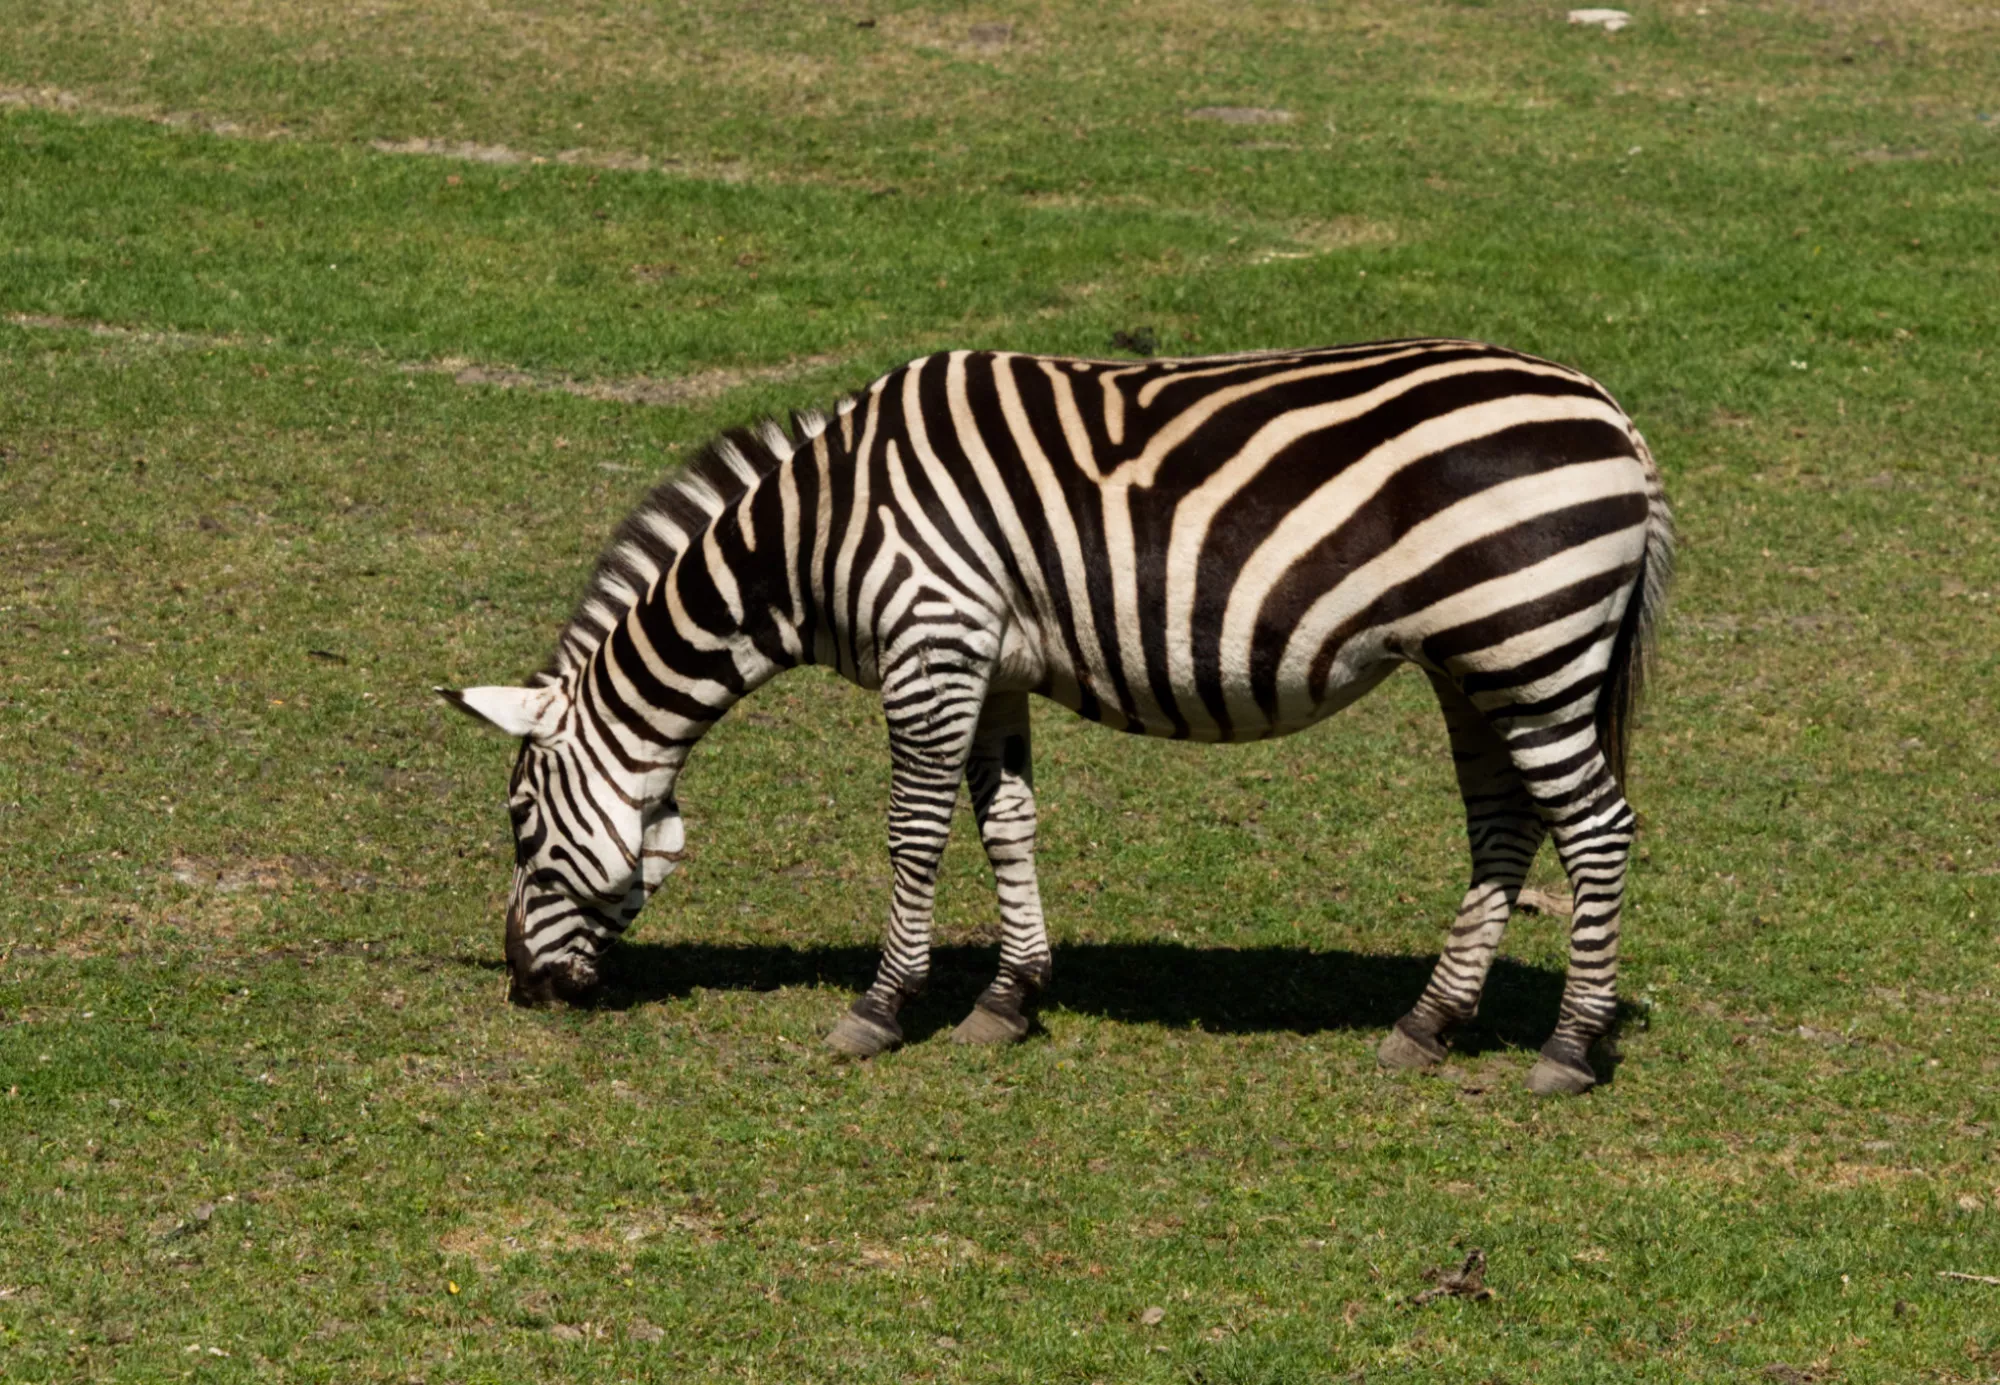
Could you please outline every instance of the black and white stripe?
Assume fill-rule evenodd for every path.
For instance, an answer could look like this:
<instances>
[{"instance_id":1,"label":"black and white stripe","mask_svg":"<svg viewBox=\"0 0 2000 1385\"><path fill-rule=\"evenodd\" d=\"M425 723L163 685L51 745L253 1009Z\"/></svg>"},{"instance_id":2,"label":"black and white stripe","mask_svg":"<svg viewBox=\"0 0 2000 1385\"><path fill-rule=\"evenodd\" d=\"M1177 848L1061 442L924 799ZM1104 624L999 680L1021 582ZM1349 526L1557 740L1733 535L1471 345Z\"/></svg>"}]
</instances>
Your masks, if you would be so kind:
<instances>
[{"instance_id":1,"label":"black and white stripe","mask_svg":"<svg viewBox=\"0 0 2000 1385\"><path fill-rule=\"evenodd\" d=\"M1032 692L1131 733L1234 742L1299 731L1355 700L1403 662L1422 668L1440 696L1466 807L1474 877L1429 987L1383 1045L1383 1062L1411 1066L1441 1058L1440 1032L1472 1015L1511 907L1543 835L1551 835L1577 895L1562 1013L1530 1083L1546 1091L1588 1086L1587 1047L1613 1019L1618 921L1634 818L1620 788L1632 701L1671 563L1671 524L1656 468L1634 426L1600 386L1566 367L1474 342L1416 339L1319 350L1120 363L960 351L911 361L822 415L726 436L650 497L617 534L548 669L526 688L470 688L453 700L525 739L513 789L520 860L508 929L508 954L520 995L576 994L682 849L672 787L689 751L735 701L786 667L820 662L883 696L893 764L889 841L896 889L879 978L829 1037L848 1052L871 1053L898 1041L897 1008L926 978L937 866L961 783L966 783L999 884L1004 927L1000 975L958 1034L975 1042L1019 1037L1051 967L1033 863L1035 815L1026 697Z\"/></svg>"}]
</instances>

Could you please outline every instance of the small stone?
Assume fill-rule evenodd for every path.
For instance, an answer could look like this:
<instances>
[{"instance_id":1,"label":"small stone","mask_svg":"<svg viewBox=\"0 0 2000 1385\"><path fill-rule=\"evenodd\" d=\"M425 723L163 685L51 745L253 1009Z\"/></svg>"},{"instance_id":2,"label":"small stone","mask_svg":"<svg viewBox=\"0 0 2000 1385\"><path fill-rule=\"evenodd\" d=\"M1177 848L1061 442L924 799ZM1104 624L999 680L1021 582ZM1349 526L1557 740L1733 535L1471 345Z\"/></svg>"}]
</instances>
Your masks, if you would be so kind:
<instances>
[{"instance_id":1,"label":"small stone","mask_svg":"<svg viewBox=\"0 0 2000 1385\"><path fill-rule=\"evenodd\" d=\"M1143 1310L1139 1317L1139 1324L1145 1327L1156 1327L1164 1320L1165 1314L1164 1308L1159 1306L1149 1306Z\"/></svg>"},{"instance_id":2,"label":"small stone","mask_svg":"<svg viewBox=\"0 0 2000 1385\"><path fill-rule=\"evenodd\" d=\"M567 1342L574 1342L583 1340L585 1334L579 1327L564 1323L555 1323L549 1329L550 1335L557 1340Z\"/></svg>"}]
</instances>

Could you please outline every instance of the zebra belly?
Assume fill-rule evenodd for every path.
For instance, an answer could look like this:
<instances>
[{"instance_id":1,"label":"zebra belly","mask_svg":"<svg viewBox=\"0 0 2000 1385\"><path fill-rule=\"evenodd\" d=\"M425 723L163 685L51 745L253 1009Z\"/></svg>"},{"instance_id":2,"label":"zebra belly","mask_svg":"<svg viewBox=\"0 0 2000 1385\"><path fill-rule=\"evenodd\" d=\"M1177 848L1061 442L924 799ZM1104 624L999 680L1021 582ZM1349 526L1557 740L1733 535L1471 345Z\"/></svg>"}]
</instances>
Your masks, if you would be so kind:
<instances>
[{"instance_id":1,"label":"zebra belly","mask_svg":"<svg viewBox=\"0 0 2000 1385\"><path fill-rule=\"evenodd\" d=\"M1132 734L1213 743L1249 743L1303 731L1362 698L1407 660L1371 640L1367 652L1349 651L1333 662L1321 687L1281 687L1280 707L1291 712L1274 714L1259 706L1233 705L1227 718L1216 717L1197 686L1173 687L1173 707L1163 707L1149 691L1128 690L1129 707L1107 692L1100 695L1102 676L1079 675L1067 659L1045 657L1037 641L1015 626L1003 641L1003 653L992 683L993 690L1034 692L1086 719Z\"/></svg>"}]
</instances>

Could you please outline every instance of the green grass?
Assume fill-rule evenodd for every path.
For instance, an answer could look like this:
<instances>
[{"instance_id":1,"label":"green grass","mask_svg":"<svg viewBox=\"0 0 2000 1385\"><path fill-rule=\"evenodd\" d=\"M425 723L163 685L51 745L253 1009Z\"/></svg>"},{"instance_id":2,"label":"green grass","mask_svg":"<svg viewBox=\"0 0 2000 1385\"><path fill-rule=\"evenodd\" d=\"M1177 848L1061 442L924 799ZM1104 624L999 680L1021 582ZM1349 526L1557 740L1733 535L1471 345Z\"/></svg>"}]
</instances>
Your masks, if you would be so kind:
<instances>
[{"instance_id":1,"label":"green grass","mask_svg":"<svg viewBox=\"0 0 2000 1385\"><path fill-rule=\"evenodd\" d=\"M2000 312L2000 27L1959 4L1673 4L1612 37L1529 3L944 7L120 4L0 3L0 794L0 1379L1321 1381L1963 1381L2000 1379L2000 1290L1938 1273L2000 1274L2000 929ZM429 685L516 678L539 663L611 526L649 481L717 427L831 397L919 350L963 344L1102 353L1113 331L1148 326L1178 352L1452 331L1577 363L1617 391L1660 455L1685 539L1632 785L1643 816L1615 1079L1579 1102L1534 1102L1518 1083L1553 1018L1564 949L1550 920L1518 919L1481 1018L1441 1077L1381 1076L1372 1044L1418 991L1464 877L1443 729L1420 681L1400 679L1312 735L1231 750L1136 741L1037 711L1044 883L1060 951L1044 1033L997 1055L943 1042L991 969L997 910L966 834L946 857L940 970L902 1053L857 1067L817 1042L869 969L887 905L882 726L869 697L815 672L774 683L718 729L683 783L694 855L645 915L599 1010L513 1011L497 964L510 749L430 700ZM1409 1301L1474 1245L1487 1252L1493 1300ZM495 164L376 151L412 138L486 145ZM1286 109L1290 123L1232 126L1187 117L1211 105Z\"/></svg>"}]
</instances>

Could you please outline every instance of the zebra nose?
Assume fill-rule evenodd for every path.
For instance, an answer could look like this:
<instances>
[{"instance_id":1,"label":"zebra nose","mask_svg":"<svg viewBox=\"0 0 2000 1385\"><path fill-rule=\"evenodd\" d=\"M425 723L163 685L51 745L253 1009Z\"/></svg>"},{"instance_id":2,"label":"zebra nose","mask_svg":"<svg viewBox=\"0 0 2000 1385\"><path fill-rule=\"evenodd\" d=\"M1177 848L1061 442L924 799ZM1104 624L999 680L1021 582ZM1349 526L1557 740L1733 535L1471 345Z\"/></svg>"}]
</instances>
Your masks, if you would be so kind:
<instances>
[{"instance_id":1,"label":"zebra nose","mask_svg":"<svg viewBox=\"0 0 2000 1385\"><path fill-rule=\"evenodd\" d=\"M556 997L552 976L545 974L539 977L526 974L520 969L510 967L511 977L509 992L509 1003L526 1008L535 1008L552 1003Z\"/></svg>"}]
</instances>

